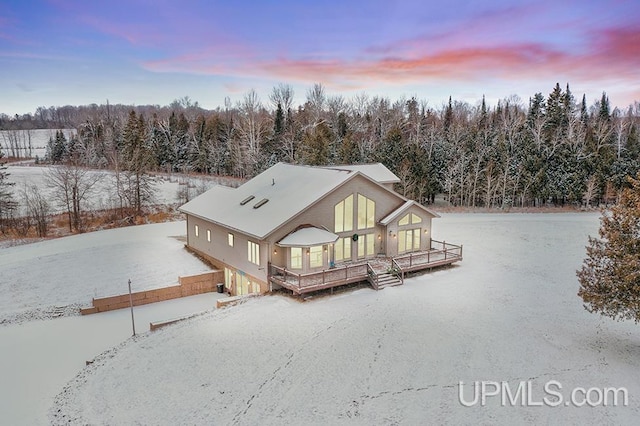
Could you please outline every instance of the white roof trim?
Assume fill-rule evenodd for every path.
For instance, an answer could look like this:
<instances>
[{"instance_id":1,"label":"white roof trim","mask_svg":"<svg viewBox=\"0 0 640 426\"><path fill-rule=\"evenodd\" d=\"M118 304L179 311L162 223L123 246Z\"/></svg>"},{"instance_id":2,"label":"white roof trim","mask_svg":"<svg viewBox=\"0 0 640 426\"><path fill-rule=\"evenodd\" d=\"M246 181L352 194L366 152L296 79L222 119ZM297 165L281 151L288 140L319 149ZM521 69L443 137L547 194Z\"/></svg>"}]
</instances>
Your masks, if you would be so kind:
<instances>
[{"instance_id":1,"label":"white roof trim","mask_svg":"<svg viewBox=\"0 0 640 426\"><path fill-rule=\"evenodd\" d=\"M301 228L289 234L276 244L282 247L308 247L326 244L333 243L339 238L339 236L326 230L314 227Z\"/></svg>"},{"instance_id":2,"label":"white roof trim","mask_svg":"<svg viewBox=\"0 0 640 426\"><path fill-rule=\"evenodd\" d=\"M405 203L395 210L379 221L379 224L386 226L390 223L401 214L412 206L414 205L429 214L436 218L441 216L436 213L431 211L423 206L412 200L405 201Z\"/></svg>"},{"instance_id":3,"label":"white roof trim","mask_svg":"<svg viewBox=\"0 0 640 426\"><path fill-rule=\"evenodd\" d=\"M325 168L340 170L357 171L367 176L371 179L381 184L400 183L401 181L397 176L381 163L374 163L370 164L342 165L329 166L325 166Z\"/></svg>"}]
</instances>

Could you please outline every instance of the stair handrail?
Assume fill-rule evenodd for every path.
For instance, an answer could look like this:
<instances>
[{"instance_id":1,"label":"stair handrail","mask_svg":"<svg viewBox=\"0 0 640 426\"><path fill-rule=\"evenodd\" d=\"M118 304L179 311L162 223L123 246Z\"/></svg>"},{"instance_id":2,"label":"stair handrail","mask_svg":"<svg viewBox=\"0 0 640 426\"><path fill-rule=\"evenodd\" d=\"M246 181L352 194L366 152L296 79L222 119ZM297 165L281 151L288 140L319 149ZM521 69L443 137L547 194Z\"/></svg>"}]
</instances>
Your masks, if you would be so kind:
<instances>
[{"instance_id":1,"label":"stair handrail","mask_svg":"<svg viewBox=\"0 0 640 426\"><path fill-rule=\"evenodd\" d=\"M393 257L391 260L392 264L391 271L392 276L393 275L400 280L401 284L404 284L404 271L396 261Z\"/></svg>"},{"instance_id":2,"label":"stair handrail","mask_svg":"<svg viewBox=\"0 0 640 426\"><path fill-rule=\"evenodd\" d=\"M370 264L369 262L366 263L367 269L367 274L369 278L369 280L372 286L375 290L379 290L378 275Z\"/></svg>"}]
</instances>

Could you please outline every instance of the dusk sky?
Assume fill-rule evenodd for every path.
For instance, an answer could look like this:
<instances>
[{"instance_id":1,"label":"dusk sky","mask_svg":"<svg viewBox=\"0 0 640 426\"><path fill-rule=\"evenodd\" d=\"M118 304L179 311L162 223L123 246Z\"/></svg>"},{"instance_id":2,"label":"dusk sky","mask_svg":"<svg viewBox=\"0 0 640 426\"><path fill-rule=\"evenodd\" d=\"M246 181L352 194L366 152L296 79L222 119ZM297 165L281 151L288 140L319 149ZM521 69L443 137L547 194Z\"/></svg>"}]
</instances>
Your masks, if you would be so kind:
<instances>
[{"instance_id":1,"label":"dusk sky","mask_svg":"<svg viewBox=\"0 0 640 426\"><path fill-rule=\"evenodd\" d=\"M33 113L38 106L53 106L110 103L166 105L186 95L207 109L222 106L226 95L236 102L253 87L267 106L272 87L282 82L294 86L297 104L303 103L307 90L315 83L323 83L328 95L342 95L348 99L360 93L398 98L415 96L438 108L450 97L475 105L485 94L490 105L510 95L518 95L525 104L536 91L548 95L557 81L564 87L568 82L578 101L585 93L590 105L606 91L613 105L624 108L640 98L640 0L437 1L334 1L275 0L267 1L146 0L110 1L72 0L1 0L0 5L0 114Z\"/></svg>"}]
</instances>

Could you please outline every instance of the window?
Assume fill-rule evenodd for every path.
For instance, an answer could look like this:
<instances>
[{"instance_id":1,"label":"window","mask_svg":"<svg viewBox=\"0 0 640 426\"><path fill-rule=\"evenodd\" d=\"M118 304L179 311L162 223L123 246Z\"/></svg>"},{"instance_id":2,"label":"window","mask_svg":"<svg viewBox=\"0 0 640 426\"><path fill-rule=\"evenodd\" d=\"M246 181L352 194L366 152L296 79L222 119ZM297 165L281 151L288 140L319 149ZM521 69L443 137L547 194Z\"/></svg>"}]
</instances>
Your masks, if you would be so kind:
<instances>
[{"instance_id":1,"label":"window","mask_svg":"<svg viewBox=\"0 0 640 426\"><path fill-rule=\"evenodd\" d=\"M422 222L422 221L421 217L415 214L411 213L412 214L407 214L400 219L398 223L399 227L400 226L411 224L418 224Z\"/></svg>"},{"instance_id":2,"label":"window","mask_svg":"<svg viewBox=\"0 0 640 426\"><path fill-rule=\"evenodd\" d=\"M357 244L358 242L358 258L363 258L367 256L373 256L375 253L375 235L373 234L360 235Z\"/></svg>"},{"instance_id":3,"label":"window","mask_svg":"<svg viewBox=\"0 0 640 426\"><path fill-rule=\"evenodd\" d=\"M290 249L291 261L291 266L289 266L293 269L301 269L302 267L302 248L298 247L293 247Z\"/></svg>"},{"instance_id":4,"label":"window","mask_svg":"<svg viewBox=\"0 0 640 426\"><path fill-rule=\"evenodd\" d=\"M350 195L337 204L336 204L334 209L335 227L334 225L335 232L344 232L353 230L353 195Z\"/></svg>"},{"instance_id":5,"label":"window","mask_svg":"<svg viewBox=\"0 0 640 426\"><path fill-rule=\"evenodd\" d=\"M236 295L240 295L239 296L248 294L248 282L246 278L242 272L236 271L235 275L236 275L235 279L236 289Z\"/></svg>"},{"instance_id":6,"label":"window","mask_svg":"<svg viewBox=\"0 0 640 426\"><path fill-rule=\"evenodd\" d=\"M199 237L199 227L200 226L196 225L194 227L194 233L196 237Z\"/></svg>"},{"instance_id":7,"label":"window","mask_svg":"<svg viewBox=\"0 0 640 426\"><path fill-rule=\"evenodd\" d=\"M234 235L232 233L228 233L228 245L232 247L234 246Z\"/></svg>"},{"instance_id":8,"label":"window","mask_svg":"<svg viewBox=\"0 0 640 426\"><path fill-rule=\"evenodd\" d=\"M210 242L211 242L211 232L208 228L207 230L207 241Z\"/></svg>"},{"instance_id":9,"label":"window","mask_svg":"<svg viewBox=\"0 0 640 426\"><path fill-rule=\"evenodd\" d=\"M227 291L232 292L234 272L228 268L225 267L224 271L225 273L225 287L229 290Z\"/></svg>"},{"instance_id":10,"label":"window","mask_svg":"<svg viewBox=\"0 0 640 426\"><path fill-rule=\"evenodd\" d=\"M315 268L324 266L323 265L323 246L314 246L309 249L310 263L310 268Z\"/></svg>"},{"instance_id":11,"label":"window","mask_svg":"<svg viewBox=\"0 0 640 426\"><path fill-rule=\"evenodd\" d=\"M375 238L374 234L367 234L366 237L366 255L369 256L373 256L375 253Z\"/></svg>"},{"instance_id":12,"label":"window","mask_svg":"<svg viewBox=\"0 0 640 426\"><path fill-rule=\"evenodd\" d=\"M371 200L360 194L358 194L358 229L364 229L373 228L375 225L375 202Z\"/></svg>"},{"instance_id":13,"label":"window","mask_svg":"<svg viewBox=\"0 0 640 426\"><path fill-rule=\"evenodd\" d=\"M252 263L257 264L255 265L260 265L260 253L259 246L258 244L251 241L248 241L248 260Z\"/></svg>"},{"instance_id":14,"label":"window","mask_svg":"<svg viewBox=\"0 0 640 426\"><path fill-rule=\"evenodd\" d=\"M398 232L398 252L401 253L420 249L420 229L410 229L408 230L402 230Z\"/></svg>"},{"instance_id":15,"label":"window","mask_svg":"<svg viewBox=\"0 0 640 426\"><path fill-rule=\"evenodd\" d=\"M339 238L336 242L334 246L334 260L337 262L351 259L351 240L349 236L345 238Z\"/></svg>"}]
</instances>

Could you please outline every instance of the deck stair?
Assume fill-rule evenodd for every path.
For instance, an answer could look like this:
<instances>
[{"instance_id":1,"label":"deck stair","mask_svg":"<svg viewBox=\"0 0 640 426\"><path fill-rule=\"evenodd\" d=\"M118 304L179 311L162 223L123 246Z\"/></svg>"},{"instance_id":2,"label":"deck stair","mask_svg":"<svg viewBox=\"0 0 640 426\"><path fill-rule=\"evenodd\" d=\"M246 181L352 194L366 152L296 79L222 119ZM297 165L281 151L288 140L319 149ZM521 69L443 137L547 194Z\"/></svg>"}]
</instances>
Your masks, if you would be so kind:
<instances>
[{"instance_id":1,"label":"deck stair","mask_svg":"<svg viewBox=\"0 0 640 426\"><path fill-rule=\"evenodd\" d=\"M379 290L384 288L403 284L403 280L400 274L400 270L398 267L395 271L391 268L398 265L391 261L390 267L382 269L380 263L372 265L367 262L367 278L372 287L376 290Z\"/></svg>"},{"instance_id":2,"label":"deck stair","mask_svg":"<svg viewBox=\"0 0 640 426\"><path fill-rule=\"evenodd\" d=\"M394 275L385 272L377 275L378 280L377 281L378 290L388 287L397 286L402 284L402 282L399 278Z\"/></svg>"}]
</instances>

